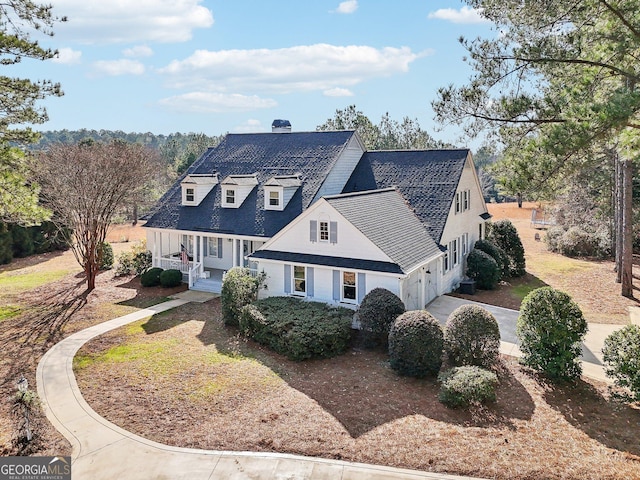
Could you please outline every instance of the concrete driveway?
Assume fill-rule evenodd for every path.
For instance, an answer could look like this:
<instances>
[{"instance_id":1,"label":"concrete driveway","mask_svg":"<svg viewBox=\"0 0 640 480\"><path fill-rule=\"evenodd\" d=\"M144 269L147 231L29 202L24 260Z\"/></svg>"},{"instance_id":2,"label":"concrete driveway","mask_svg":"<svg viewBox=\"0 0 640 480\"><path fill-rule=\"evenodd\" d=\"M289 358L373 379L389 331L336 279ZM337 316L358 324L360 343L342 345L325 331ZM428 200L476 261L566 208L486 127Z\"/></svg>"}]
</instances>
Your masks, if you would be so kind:
<instances>
[{"instance_id":1,"label":"concrete driveway","mask_svg":"<svg viewBox=\"0 0 640 480\"><path fill-rule=\"evenodd\" d=\"M508 355L520 356L519 341L516 335L516 323L519 315L518 311L467 300L447 295L443 295L432 302L425 309L444 325L449 315L457 308L465 304L475 304L481 306L491 312L497 320L501 336L501 352ZM602 366L602 348L606 337L613 332L623 327L623 325L595 324L590 323L589 328L582 349L583 373L588 376L603 381L610 382L609 378L605 375Z\"/></svg>"}]
</instances>

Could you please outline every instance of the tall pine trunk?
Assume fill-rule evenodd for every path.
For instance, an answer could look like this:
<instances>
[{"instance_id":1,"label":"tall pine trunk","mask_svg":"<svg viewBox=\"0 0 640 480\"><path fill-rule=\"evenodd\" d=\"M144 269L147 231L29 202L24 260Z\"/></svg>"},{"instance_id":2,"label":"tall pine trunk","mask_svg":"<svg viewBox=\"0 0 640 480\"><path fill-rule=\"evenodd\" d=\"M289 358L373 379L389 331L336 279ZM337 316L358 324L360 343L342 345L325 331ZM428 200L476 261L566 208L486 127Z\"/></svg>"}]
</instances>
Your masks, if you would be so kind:
<instances>
[{"instance_id":1,"label":"tall pine trunk","mask_svg":"<svg viewBox=\"0 0 640 480\"><path fill-rule=\"evenodd\" d=\"M623 241L624 235L622 227L623 223L622 221L623 201L624 198L623 193L623 171L618 153L615 150L614 155L615 170L614 217L614 247L615 261L616 283L622 283L622 261Z\"/></svg>"},{"instance_id":2,"label":"tall pine trunk","mask_svg":"<svg viewBox=\"0 0 640 480\"><path fill-rule=\"evenodd\" d=\"M633 262L633 227L632 222L633 218L632 211L633 170L633 162L627 158L621 161L621 167L623 171L623 186L622 219L622 243L621 268L621 285L622 289L621 294L626 297L633 298L633 276L632 272Z\"/></svg>"}]
</instances>

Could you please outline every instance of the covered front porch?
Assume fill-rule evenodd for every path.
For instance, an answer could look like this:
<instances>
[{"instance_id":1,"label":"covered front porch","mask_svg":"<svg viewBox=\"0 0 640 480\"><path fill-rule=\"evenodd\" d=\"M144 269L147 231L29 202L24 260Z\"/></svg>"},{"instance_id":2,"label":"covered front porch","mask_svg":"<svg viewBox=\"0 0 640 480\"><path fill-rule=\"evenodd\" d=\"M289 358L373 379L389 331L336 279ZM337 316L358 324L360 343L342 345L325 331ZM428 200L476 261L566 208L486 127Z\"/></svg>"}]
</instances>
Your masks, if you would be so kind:
<instances>
[{"instance_id":1,"label":"covered front porch","mask_svg":"<svg viewBox=\"0 0 640 480\"><path fill-rule=\"evenodd\" d=\"M190 289L208 291L216 293L220 292L224 274L231 268L238 267L255 268L255 264L246 258L263 244L267 239L256 237L249 237L210 233L194 232L172 231L157 229L150 229L147 233L147 247L152 253L152 260L153 266L165 269L175 269L181 271L183 275L183 281L188 284Z\"/></svg>"}]
</instances>

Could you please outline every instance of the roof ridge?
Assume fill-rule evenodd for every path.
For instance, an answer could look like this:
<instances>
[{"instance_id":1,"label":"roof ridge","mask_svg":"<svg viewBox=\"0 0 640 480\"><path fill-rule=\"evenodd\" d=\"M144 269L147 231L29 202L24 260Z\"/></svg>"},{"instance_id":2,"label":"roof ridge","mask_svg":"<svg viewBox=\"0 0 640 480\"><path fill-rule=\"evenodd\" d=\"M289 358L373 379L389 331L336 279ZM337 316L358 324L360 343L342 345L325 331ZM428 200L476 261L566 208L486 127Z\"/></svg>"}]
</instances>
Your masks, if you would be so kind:
<instances>
[{"instance_id":1,"label":"roof ridge","mask_svg":"<svg viewBox=\"0 0 640 480\"><path fill-rule=\"evenodd\" d=\"M326 200L347 198L352 197L367 195L382 193L393 191L397 191L397 188L394 186L390 187L385 188L354 192L344 193L326 196L324 197Z\"/></svg>"}]
</instances>

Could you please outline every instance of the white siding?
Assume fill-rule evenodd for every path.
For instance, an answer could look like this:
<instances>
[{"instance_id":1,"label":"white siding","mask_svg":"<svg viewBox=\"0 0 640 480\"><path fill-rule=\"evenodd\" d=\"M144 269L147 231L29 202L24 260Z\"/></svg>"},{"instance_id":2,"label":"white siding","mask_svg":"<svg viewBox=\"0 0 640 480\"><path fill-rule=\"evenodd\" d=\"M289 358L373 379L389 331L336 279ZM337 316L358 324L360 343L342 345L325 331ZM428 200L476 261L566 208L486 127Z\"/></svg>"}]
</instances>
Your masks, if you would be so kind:
<instances>
[{"instance_id":1,"label":"white siding","mask_svg":"<svg viewBox=\"0 0 640 480\"><path fill-rule=\"evenodd\" d=\"M325 201L321 200L308 209L301 215L269 241L266 248L275 251L289 252L381 261L390 262L391 260L387 255L342 216ZM312 242L310 238L310 224L312 220L317 221L319 226L320 222L337 222L337 243L319 240L319 232L317 236L318 241Z\"/></svg>"},{"instance_id":2,"label":"white siding","mask_svg":"<svg viewBox=\"0 0 640 480\"><path fill-rule=\"evenodd\" d=\"M314 288L313 297L307 296L307 300L317 301L332 304L337 304L350 307L355 306L352 304L344 304L333 299L333 271L336 268L313 265L314 277ZM259 295L261 299L272 296L283 296L288 295L285 291L284 280L284 264L263 260L259 260L259 267L260 271L264 270L267 276L267 290L262 290ZM382 275L365 272L366 278L366 291L362 293L362 296L377 287L385 288L391 291L396 295L400 295L399 288L399 278L391 275Z\"/></svg>"},{"instance_id":3,"label":"white siding","mask_svg":"<svg viewBox=\"0 0 640 480\"><path fill-rule=\"evenodd\" d=\"M341 193L355 167L364 153L364 150L355 135L351 139L345 150L336 162L334 166L327 176L324 182L313 200L315 201L323 196L333 195Z\"/></svg>"},{"instance_id":4,"label":"white siding","mask_svg":"<svg viewBox=\"0 0 640 480\"><path fill-rule=\"evenodd\" d=\"M479 225L485 221L479 216L487 211L473 164L469 156L465 165L458 187L457 192L461 192L461 202L463 197L462 192L470 191L469 208L456 213L456 199L452 203L448 218L440 243L444 246L448 246L450 242L468 233L468 244L467 253L472 249L474 244L479 238ZM465 275L466 265L466 257L452 270L445 271L441 263L442 282L440 293L446 293L456 289Z\"/></svg>"}]
</instances>

